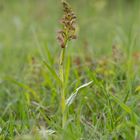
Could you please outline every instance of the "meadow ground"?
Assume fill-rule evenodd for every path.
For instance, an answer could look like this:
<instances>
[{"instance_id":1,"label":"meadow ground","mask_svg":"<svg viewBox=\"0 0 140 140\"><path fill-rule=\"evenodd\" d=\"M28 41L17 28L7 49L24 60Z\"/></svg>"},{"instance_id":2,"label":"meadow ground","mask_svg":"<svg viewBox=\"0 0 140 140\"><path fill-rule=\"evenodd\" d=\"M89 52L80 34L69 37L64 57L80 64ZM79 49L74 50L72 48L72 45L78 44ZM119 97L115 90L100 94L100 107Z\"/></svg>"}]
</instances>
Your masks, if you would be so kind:
<instances>
[{"instance_id":1,"label":"meadow ground","mask_svg":"<svg viewBox=\"0 0 140 140\"><path fill-rule=\"evenodd\" d=\"M64 72L65 83L64 86L59 85L62 79L59 76L59 59L61 48L56 38L57 31L61 28L59 21L63 14L62 6L60 0L0 0L0 140L78 140L139 140L140 138L140 47L140 0L119 0L115 1L107 0L69 0L74 12L77 17L77 31L78 37L76 40L69 43L66 49ZM65 106L64 113L62 105L62 95L63 87L65 91L64 95L65 99L63 106Z\"/></svg>"}]
</instances>

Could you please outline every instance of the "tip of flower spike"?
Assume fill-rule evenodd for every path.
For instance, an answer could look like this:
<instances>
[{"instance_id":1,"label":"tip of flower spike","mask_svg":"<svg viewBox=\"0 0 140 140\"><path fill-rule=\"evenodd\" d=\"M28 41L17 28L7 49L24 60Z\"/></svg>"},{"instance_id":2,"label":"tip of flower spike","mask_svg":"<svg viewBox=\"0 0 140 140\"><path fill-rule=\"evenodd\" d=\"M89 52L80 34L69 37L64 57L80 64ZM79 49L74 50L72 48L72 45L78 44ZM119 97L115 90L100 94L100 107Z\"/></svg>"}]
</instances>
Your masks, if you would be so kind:
<instances>
[{"instance_id":1,"label":"tip of flower spike","mask_svg":"<svg viewBox=\"0 0 140 140\"><path fill-rule=\"evenodd\" d=\"M62 3L64 11L64 12L68 13L72 11L71 6L67 3L69 2L63 1Z\"/></svg>"},{"instance_id":2,"label":"tip of flower spike","mask_svg":"<svg viewBox=\"0 0 140 140\"><path fill-rule=\"evenodd\" d=\"M60 21L61 26L62 24L62 29L58 32L57 37L57 39L61 47L62 48L66 48L67 42L72 40L75 39L76 39L76 16L73 11L71 7L66 1L62 1L63 6L64 14L61 20Z\"/></svg>"},{"instance_id":3,"label":"tip of flower spike","mask_svg":"<svg viewBox=\"0 0 140 140\"><path fill-rule=\"evenodd\" d=\"M68 4L69 3L64 0L62 0L62 3L64 7L70 7L70 5Z\"/></svg>"}]
</instances>

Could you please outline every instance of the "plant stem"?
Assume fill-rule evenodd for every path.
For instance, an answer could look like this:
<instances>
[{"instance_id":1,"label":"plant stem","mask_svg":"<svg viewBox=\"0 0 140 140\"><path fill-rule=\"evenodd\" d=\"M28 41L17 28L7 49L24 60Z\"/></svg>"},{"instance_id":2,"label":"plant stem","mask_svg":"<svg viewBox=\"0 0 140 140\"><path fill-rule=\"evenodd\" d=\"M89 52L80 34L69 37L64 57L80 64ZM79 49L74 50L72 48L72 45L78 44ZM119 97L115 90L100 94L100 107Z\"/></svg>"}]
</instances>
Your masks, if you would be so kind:
<instances>
[{"instance_id":1,"label":"plant stem","mask_svg":"<svg viewBox=\"0 0 140 140\"><path fill-rule=\"evenodd\" d=\"M62 128L66 127L65 126L66 118L65 105L66 107L65 102L65 85L64 70L64 61L65 53L65 49L64 47L61 51L60 60L60 73L61 87L60 91L61 93L61 106L62 120Z\"/></svg>"}]
</instances>

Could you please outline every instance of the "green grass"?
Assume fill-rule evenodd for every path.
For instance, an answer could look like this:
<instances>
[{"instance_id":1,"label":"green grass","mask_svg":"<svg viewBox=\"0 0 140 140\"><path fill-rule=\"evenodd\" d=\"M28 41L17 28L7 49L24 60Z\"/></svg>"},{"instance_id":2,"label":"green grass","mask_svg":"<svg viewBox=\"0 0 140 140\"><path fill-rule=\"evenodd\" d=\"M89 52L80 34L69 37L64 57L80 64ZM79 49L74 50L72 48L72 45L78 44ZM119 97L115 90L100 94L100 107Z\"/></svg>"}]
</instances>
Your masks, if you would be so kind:
<instances>
[{"instance_id":1,"label":"green grass","mask_svg":"<svg viewBox=\"0 0 140 140\"><path fill-rule=\"evenodd\" d=\"M140 4L139 0L130 1L128 0L117 0L116 2L109 0L85 0L69 1L78 18L78 39L70 43L66 51L65 74L66 72L66 99L75 97L76 92L76 97L67 108L67 117L64 128L62 128L62 115L60 105L61 98L60 89L60 82L58 77L59 69L59 57L61 49L56 39L56 33L60 27L59 20L63 14L61 4L59 0L10 0L1 0L0 3L0 140L45 140L47 139L54 140L139 140L140 138L140 84L140 38L139 40L140 32L139 26L140 24ZM82 89L76 90L81 86L93 80L93 83ZM113 50L111 46L115 46Z\"/></svg>"}]
</instances>

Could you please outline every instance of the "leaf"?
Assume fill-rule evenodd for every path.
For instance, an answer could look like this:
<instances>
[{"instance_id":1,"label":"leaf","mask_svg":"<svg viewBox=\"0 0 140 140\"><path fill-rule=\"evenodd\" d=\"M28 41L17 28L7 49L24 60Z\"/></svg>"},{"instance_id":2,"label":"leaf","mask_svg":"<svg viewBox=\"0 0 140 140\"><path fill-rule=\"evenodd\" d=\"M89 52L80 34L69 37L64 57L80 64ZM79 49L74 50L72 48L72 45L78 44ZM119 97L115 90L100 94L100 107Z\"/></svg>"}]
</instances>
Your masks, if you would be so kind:
<instances>
[{"instance_id":1,"label":"leaf","mask_svg":"<svg viewBox=\"0 0 140 140\"><path fill-rule=\"evenodd\" d=\"M72 104L75 99L77 95L77 92L73 93L72 93L70 97L66 100L66 105L69 106Z\"/></svg>"},{"instance_id":2,"label":"leaf","mask_svg":"<svg viewBox=\"0 0 140 140\"><path fill-rule=\"evenodd\" d=\"M47 56L48 59L51 64L53 64L53 59L50 51L47 44L45 42L45 49Z\"/></svg>"},{"instance_id":3,"label":"leaf","mask_svg":"<svg viewBox=\"0 0 140 140\"><path fill-rule=\"evenodd\" d=\"M52 76L56 79L58 83L62 83L59 77L52 67L45 61L43 61L44 64L52 74Z\"/></svg>"},{"instance_id":4,"label":"leaf","mask_svg":"<svg viewBox=\"0 0 140 140\"><path fill-rule=\"evenodd\" d=\"M37 99L35 100L39 100L39 97L37 93L31 88L29 86L17 81L17 80L14 79L10 77L9 77L5 79L9 81L10 81L22 88L30 92L31 92L31 94ZM29 99L29 98L28 97L28 99Z\"/></svg>"},{"instance_id":5,"label":"leaf","mask_svg":"<svg viewBox=\"0 0 140 140\"><path fill-rule=\"evenodd\" d=\"M116 103L120 105L122 109L126 111L127 113L131 114L132 112L132 111L127 105L122 102L116 97L115 96L110 94L112 98Z\"/></svg>"},{"instance_id":6,"label":"leaf","mask_svg":"<svg viewBox=\"0 0 140 140\"><path fill-rule=\"evenodd\" d=\"M66 101L66 105L69 106L72 104L76 97L79 91L84 88L88 86L94 82L92 81L89 82L84 84L77 88L75 92L71 94L71 95Z\"/></svg>"},{"instance_id":7,"label":"leaf","mask_svg":"<svg viewBox=\"0 0 140 140\"><path fill-rule=\"evenodd\" d=\"M81 89L86 87L90 85L90 84L94 82L92 81L91 81L87 83L82 85L76 89L77 92Z\"/></svg>"}]
</instances>

